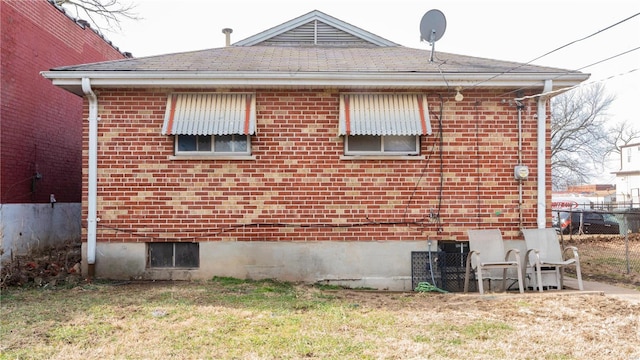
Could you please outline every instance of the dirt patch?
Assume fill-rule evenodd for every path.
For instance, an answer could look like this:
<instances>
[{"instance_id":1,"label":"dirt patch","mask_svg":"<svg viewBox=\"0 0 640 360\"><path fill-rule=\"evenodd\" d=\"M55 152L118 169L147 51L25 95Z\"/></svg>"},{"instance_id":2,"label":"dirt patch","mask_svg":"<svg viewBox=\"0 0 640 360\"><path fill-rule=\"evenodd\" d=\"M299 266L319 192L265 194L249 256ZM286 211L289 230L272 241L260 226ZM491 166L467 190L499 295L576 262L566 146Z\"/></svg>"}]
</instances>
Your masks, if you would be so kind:
<instances>
[{"instance_id":1,"label":"dirt patch","mask_svg":"<svg viewBox=\"0 0 640 360\"><path fill-rule=\"evenodd\" d=\"M71 285L77 285L81 279L80 269L81 255L81 244L74 242L68 242L54 247L47 247L34 252L26 256L15 256L12 260L2 264L0 272L0 287L2 289L13 286L26 286L31 285L41 287L52 287L66 284Z\"/></svg>"}]
</instances>

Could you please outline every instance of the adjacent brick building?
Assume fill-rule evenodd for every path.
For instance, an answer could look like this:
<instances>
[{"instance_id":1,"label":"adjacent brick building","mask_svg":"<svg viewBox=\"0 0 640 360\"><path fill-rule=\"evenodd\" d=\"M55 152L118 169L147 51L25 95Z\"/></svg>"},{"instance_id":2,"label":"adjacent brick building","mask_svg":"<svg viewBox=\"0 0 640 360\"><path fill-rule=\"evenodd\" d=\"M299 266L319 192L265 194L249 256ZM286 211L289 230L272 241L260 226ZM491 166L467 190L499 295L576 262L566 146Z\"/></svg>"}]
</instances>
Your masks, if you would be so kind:
<instances>
[{"instance_id":1,"label":"adjacent brick building","mask_svg":"<svg viewBox=\"0 0 640 360\"><path fill-rule=\"evenodd\" d=\"M508 240L520 240L519 229L550 226L550 178L548 98L537 94L577 84L588 75L564 70L442 53L429 63L429 51L406 48L320 12L315 11L223 48L111 62L59 67L43 74L56 85L85 98L83 218L87 218L83 269L93 276L115 278L187 279L227 276L321 282L389 289L408 289L411 285L410 251L436 249L440 240L466 240L467 228L500 228ZM459 89L465 98L453 100Z\"/></svg>"},{"instance_id":2,"label":"adjacent brick building","mask_svg":"<svg viewBox=\"0 0 640 360\"><path fill-rule=\"evenodd\" d=\"M80 239L80 208L82 185L82 99L54 86L40 75L41 71L68 64L123 59L125 55L81 21L76 21L65 14L64 10L45 0L28 1L10 0L0 2L1 53L0 162L0 225L2 229L0 246L3 260L9 259L13 252L22 253L32 248L49 244L54 241ZM55 206L50 205L55 198Z\"/></svg>"}]
</instances>

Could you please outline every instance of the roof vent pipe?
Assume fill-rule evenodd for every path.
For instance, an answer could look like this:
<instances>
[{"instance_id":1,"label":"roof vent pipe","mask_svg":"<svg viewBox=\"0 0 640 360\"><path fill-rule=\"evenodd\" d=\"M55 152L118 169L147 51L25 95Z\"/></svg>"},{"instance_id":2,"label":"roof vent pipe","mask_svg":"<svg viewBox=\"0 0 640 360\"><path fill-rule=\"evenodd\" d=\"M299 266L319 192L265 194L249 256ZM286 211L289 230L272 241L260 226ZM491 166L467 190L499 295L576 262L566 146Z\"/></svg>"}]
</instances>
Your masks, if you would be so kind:
<instances>
[{"instance_id":1,"label":"roof vent pipe","mask_svg":"<svg viewBox=\"0 0 640 360\"><path fill-rule=\"evenodd\" d=\"M223 28L222 31L223 34L225 34L225 46L230 46L230 34L234 31L230 28Z\"/></svg>"}]
</instances>

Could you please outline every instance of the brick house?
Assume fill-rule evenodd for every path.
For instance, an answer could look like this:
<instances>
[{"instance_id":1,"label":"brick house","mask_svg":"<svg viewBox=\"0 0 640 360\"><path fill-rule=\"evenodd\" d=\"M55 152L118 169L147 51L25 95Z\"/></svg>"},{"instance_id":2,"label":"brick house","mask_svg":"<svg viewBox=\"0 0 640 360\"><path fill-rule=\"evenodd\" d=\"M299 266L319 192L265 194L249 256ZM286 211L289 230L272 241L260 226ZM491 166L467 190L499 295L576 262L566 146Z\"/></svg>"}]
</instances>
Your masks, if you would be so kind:
<instances>
[{"instance_id":1,"label":"brick house","mask_svg":"<svg viewBox=\"0 0 640 360\"><path fill-rule=\"evenodd\" d=\"M226 47L136 59L61 67L42 73L56 85L85 98L83 177L84 269L91 276L126 279L205 279L214 276L265 278L403 290L411 289L410 252L436 249L440 240L466 240L467 228L499 227L507 240L520 240L519 228L550 225L550 186L548 96L537 95L583 82L589 75L567 70L442 53L429 62L430 51L406 48L316 10Z\"/></svg>"},{"instance_id":2,"label":"brick house","mask_svg":"<svg viewBox=\"0 0 640 360\"><path fill-rule=\"evenodd\" d=\"M12 254L21 254L38 247L69 240L79 241L81 236L82 157L82 99L54 86L40 75L41 70L73 63L123 59L124 55L84 22L73 19L65 14L63 9L46 0L27 1L0 1L1 96L0 121L0 251L3 261L11 259Z\"/></svg>"}]
</instances>

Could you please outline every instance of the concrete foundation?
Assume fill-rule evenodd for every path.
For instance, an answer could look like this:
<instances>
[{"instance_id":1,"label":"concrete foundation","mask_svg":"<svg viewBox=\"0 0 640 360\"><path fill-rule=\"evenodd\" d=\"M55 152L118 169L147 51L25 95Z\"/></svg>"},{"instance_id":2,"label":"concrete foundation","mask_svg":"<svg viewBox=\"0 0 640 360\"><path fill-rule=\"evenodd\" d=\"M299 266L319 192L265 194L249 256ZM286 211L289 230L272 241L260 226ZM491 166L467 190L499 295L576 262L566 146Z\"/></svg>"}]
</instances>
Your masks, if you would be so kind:
<instances>
[{"instance_id":1,"label":"concrete foundation","mask_svg":"<svg viewBox=\"0 0 640 360\"><path fill-rule=\"evenodd\" d=\"M95 278L128 280L132 279L183 280L210 279L215 276L224 276L245 279L275 279L295 282L320 283L345 286L353 288L368 288L397 291L411 291L411 251L428 251L427 241L379 241L357 242L250 242L201 242L199 250L200 260L199 269L147 268L147 246L143 243L98 243L96 249ZM83 274L87 273L88 265L86 261L86 243L83 243ZM432 245L434 250L437 245L435 241Z\"/></svg>"},{"instance_id":2,"label":"concrete foundation","mask_svg":"<svg viewBox=\"0 0 640 360\"><path fill-rule=\"evenodd\" d=\"M26 255L35 250L68 242L80 242L81 234L81 203L56 203L53 207L49 204L0 204L0 250L2 262L10 261L13 256Z\"/></svg>"}]
</instances>

